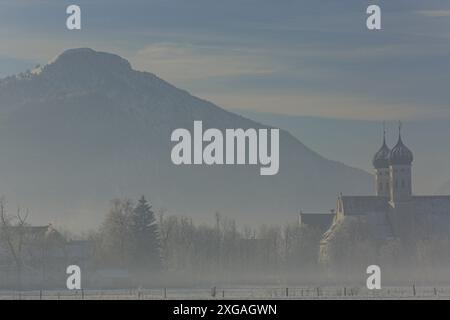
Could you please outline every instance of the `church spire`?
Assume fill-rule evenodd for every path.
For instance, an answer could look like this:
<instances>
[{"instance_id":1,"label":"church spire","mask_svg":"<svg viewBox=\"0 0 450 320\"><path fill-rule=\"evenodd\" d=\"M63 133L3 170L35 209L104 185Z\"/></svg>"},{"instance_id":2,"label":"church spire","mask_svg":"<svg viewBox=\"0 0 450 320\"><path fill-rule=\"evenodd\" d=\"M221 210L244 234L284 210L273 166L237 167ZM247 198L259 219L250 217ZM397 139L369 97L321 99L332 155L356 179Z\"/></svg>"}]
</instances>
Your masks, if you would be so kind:
<instances>
[{"instance_id":1,"label":"church spire","mask_svg":"<svg viewBox=\"0 0 450 320\"><path fill-rule=\"evenodd\" d=\"M390 152L389 157L389 162L392 166L392 164L401 165L411 165L411 164L413 160L413 155L411 151L405 146L402 140L401 132L402 128L402 124L399 120L398 127L398 142Z\"/></svg>"},{"instance_id":2,"label":"church spire","mask_svg":"<svg viewBox=\"0 0 450 320\"><path fill-rule=\"evenodd\" d=\"M408 201L411 199L412 193L412 170L413 154L409 148L402 142L402 124L399 120L398 127L398 142L391 150L389 154L390 176L390 200L392 203Z\"/></svg>"},{"instance_id":3,"label":"church spire","mask_svg":"<svg viewBox=\"0 0 450 320\"><path fill-rule=\"evenodd\" d=\"M373 158L372 162L375 168L378 169L384 168L388 168L389 164L388 162L388 158L390 150L387 146L386 141L386 128L384 120L383 122L383 142L381 147L376 153Z\"/></svg>"}]
</instances>

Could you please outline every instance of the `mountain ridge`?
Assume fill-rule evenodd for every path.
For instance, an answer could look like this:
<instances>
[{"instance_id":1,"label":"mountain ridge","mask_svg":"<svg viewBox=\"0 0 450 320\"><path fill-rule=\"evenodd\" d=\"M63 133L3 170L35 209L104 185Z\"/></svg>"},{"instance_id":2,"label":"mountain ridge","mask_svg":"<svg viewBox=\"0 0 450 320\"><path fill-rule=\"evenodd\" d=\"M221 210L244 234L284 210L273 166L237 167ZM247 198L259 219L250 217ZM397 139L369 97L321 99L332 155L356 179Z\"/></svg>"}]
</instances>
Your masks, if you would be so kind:
<instances>
[{"instance_id":1,"label":"mountain ridge","mask_svg":"<svg viewBox=\"0 0 450 320\"><path fill-rule=\"evenodd\" d=\"M247 223L294 221L299 210L327 210L332 208L339 192L361 194L371 192L371 178L368 173L322 157L285 131L280 130L280 173L272 178L258 177L258 168L254 166L192 167L174 166L170 160L170 133L177 128L191 128L194 120L202 120L205 128L262 128L266 126L223 109L174 86L151 73L133 70L130 63L119 56L84 48L65 51L50 63L23 76L0 80L0 148L8 151L0 161L0 191L19 202L24 199L29 207L34 208L39 219L49 219L61 224L98 223L106 212L109 200L117 196L138 196L145 193L159 207L165 207L173 213L186 214L206 221L217 211Z\"/></svg>"}]
</instances>

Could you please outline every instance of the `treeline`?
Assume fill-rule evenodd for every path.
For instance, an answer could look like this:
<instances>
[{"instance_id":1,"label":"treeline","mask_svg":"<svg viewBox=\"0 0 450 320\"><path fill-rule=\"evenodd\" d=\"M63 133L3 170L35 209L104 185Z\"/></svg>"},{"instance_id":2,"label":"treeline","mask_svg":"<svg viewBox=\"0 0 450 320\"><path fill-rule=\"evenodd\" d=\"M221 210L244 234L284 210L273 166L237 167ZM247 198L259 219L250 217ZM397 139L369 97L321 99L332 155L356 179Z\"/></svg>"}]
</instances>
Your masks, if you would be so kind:
<instances>
[{"instance_id":1,"label":"treeline","mask_svg":"<svg viewBox=\"0 0 450 320\"><path fill-rule=\"evenodd\" d=\"M143 196L136 204L131 199L117 199L112 202L111 208L99 230L90 236L96 242L95 268L125 268L134 272L141 271L154 274L160 272L167 274L180 275L184 274L202 277L233 277L238 274L244 277L248 275L264 275L315 271L318 265L319 243L322 234L317 230L294 223L282 227L264 225L258 228L245 227L239 228L234 221L216 213L214 225L197 224L189 217L173 215L168 215L163 209L156 213Z\"/></svg>"},{"instance_id":2,"label":"treeline","mask_svg":"<svg viewBox=\"0 0 450 320\"><path fill-rule=\"evenodd\" d=\"M450 262L450 242L448 237L438 237L415 229L403 238L381 239L374 238L365 219L346 219L341 223L336 224L333 236L325 245L323 235L320 231L296 222L283 226L238 227L235 221L216 213L213 225L197 224L189 217L173 215L168 215L163 209L155 213L143 196L136 204L128 199L113 201L111 209L100 229L95 235L97 268L115 267L144 272L149 276L163 273L174 278L178 276L201 280L210 279L220 279L230 281L239 281L251 279L270 282L283 280L292 281L327 281L335 279L342 281L365 280L367 266L377 264L383 268L385 279L399 280L401 275L406 279L413 277L429 280L448 277Z\"/></svg>"},{"instance_id":3,"label":"treeline","mask_svg":"<svg viewBox=\"0 0 450 320\"><path fill-rule=\"evenodd\" d=\"M88 285L99 286L108 285L120 287L132 285L173 285L212 283L262 284L266 283L317 284L324 282L340 282L365 283L367 266L375 264L381 266L384 281L393 283L402 280L420 279L427 283L434 281L448 281L450 273L450 242L448 235L438 236L418 226L401 238L377 239L372 235L370 225L364 218L350 217L340 220L324 236L319 230L299 224L298 221L282 226L239 227L235 221L215 212L213 224L196 224L190 217L167 214L165 210L154 210L144 196L136 201L129 199L115 199L99 228L82 239L72 240L51 226L39 227L30 226L26 221L28 214L18 211L16 215L7 215L3 202L0 198L0 284L20 287L24 284L48 285L52 284L59 285L65 281L65 269L70 263L82 266L84 280ZM118 280L123 282L114 284Z\"/></svg>"}]
</instances>

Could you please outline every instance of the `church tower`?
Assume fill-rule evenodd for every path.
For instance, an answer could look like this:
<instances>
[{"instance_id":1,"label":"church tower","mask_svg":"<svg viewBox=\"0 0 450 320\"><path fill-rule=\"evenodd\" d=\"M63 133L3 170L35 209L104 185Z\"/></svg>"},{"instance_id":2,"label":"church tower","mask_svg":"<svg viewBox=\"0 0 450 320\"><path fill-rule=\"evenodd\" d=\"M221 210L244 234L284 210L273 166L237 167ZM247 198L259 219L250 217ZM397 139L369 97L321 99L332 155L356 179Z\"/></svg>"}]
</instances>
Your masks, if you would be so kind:
<instances>
[{"instance_id":1,"label":"church tower","mask_svg":"<svg viewBox=\"0 0 450 320\"><path fill-rule=\"evenodd\" d=\"M375 154L372 162L375 169L375 185L376 195L382 197L390 197L390 180L389 157L390 150L386 144L386 131L383 123L383 143L381 147Z\"/></svg>"},{"instance_id":2,"label":"church tower","mask_svg":"<svg viewBox=\"0 0 450 320\"><path fill-rule=\"evenodd\" d=\"M401 123L399 123L399 135L397 144L392 149L389 153L390 189L390 200L392 204L400 202L406 202L411 200L412 192L412 170L413 154L403 143L401 135Z\"/></svg>"}]
</instances>

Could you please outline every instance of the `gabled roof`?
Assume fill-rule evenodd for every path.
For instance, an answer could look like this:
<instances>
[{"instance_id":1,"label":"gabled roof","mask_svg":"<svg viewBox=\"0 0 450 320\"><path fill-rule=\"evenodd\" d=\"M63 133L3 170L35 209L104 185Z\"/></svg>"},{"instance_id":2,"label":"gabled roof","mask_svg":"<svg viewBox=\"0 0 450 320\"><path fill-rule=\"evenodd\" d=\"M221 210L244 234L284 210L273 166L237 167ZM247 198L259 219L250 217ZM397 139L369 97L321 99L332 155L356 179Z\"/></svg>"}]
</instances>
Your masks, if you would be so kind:
<instances>
[{"instance_id":1,"label":"gabled roof","mask_svg":"<svg viewBox=\"0 0 450 320\"><path fill-rule=\"evenodd\" d=\"M341 200L342 210L345 215L362 215L373 212L387 212L389 209L389 200L387 197L373 196L340 196L339 202Z\"/></svg>"},{"instance_id":2,"label":"gabled roof","mask_svg":"<svg viewBox=\"0 0 450 320\"><path fill-rule=\"evenodd\" d=\"M450 196L446 196L413 196L412 198L416 212L419 214L430 214L434 215L435 214L446 215L450 216Z\"/></svg>"},{"instance_id":3,"label":"gabled roof","mask_svg":"<svg viewBox=\"0 0 450 320\"><path fill-rule=\"evenodd\" d=\"M335 213L306 213L300 212L299 217L299 221L301 225L306 225L311 227L316 228L323 232L325 232L332 224L333 220L335 216Z\"/></svg>"},{"instance_id":4,"label":"gabled roof","mask_svg":"<svg viewBox=\"0 0 450 320\"><path fill-rule=\"evenodd\" d=\"M23 235L30 240L38 241L47 240L51 237L58 238L59 240L63 240L62 235L56 230L55 230L51 224L44 226L9 226L8 231L14 236L19 236L19 234Z\"/></svg>"},{"instance_id":5,"label":"gabled roof","mask_svg":"<svg viewBox=\"0 0 450 320\"><path fill-rule=\"evenodd\" d=\"M392 210L387 197L369 196L340 196L338 200L338 210L342 212L344 216L366 216L367 220L374 235L378 238L389 238L395 236L394 227L392 224L388 213ZM425 219L421 222L425 224L435 233L450 234L450 196L412 196L411 203L413 212L410 212L411 215L415 214L416 218Z\"/></svg>"}]
</instances>

